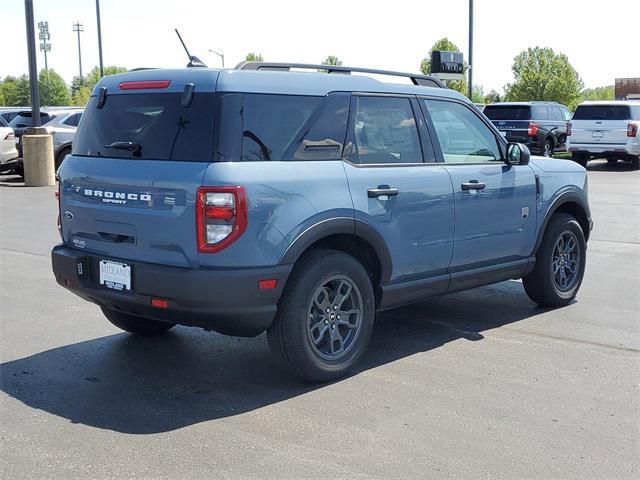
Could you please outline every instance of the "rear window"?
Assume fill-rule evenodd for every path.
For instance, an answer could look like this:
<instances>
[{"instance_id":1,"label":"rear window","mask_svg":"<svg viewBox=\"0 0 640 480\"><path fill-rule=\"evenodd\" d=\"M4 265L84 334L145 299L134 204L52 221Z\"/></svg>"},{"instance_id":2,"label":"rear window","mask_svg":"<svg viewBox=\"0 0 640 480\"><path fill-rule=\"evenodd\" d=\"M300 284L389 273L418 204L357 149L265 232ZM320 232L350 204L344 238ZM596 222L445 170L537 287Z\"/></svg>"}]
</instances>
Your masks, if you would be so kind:
<instances>
[{"instance_id":1,"label":"rear window","mask_svg":"<svg viewBox=\"0 0 640 480\"><path fill-rule=\"evenodd\" d=\"M213 115L214 93L194 93L190 106L181 106L182 93L109 94L102 108L96 108L97 96L92 97L86 108L73 145L73 154L83 156L155 160L212 161ZM129 142L129 149L117 148L127 144Z\"/></svg>"},{"instance_id":2,"label":"rear window","mask_svg":"<svg viewBox=\"0 0 640 480\"><path fill-rule=\"evenodd\" d=\"M574 120L627 120L631 118L630 106L626 105L583 105L578 107L573 117Z\"/></svg>"},{"instance_id":3,"label":"rear window","mask_svg":"<svg viewBox=\"0 0 640 480\"><path fill-rule=\"evenodd\" d=\"M24 127L29 127L33 125L31 112L21 112L16 115L13 118L9 123L10 126L19 128ZM41 112L40 113L41 124L43 125L56 116Z\"/></svg>"},{"instance_id":4,"label":"rear window","mask_svg":"<svg viewBox=\"0 0 640 480\"><path fill-rule=\"evenodd\" d=\"M490 120L527 120L531 119L530 106L501 106L487 105L483 111L483 112Z\"/></svg>"}]
</instances>

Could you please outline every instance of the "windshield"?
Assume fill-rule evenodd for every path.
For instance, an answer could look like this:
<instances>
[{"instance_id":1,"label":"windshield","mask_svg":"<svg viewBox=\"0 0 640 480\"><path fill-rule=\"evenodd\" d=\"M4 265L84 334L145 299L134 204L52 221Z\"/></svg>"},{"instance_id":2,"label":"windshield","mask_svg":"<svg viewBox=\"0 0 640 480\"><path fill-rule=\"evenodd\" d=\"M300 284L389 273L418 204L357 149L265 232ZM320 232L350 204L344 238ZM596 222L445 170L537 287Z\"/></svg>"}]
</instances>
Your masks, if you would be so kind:
<instances>
[{"instance_id":1,"label":"windshield","mask_svg":"<svg viewBox=\"0 0 640 480\"><path fill-rule=\"evenodd\" d=\"M483 112L490 120L528 120L531 118L530 113L530 106L507 106L489 105L484 108Z\"/></svg>"},{"instance_id":2,"label":"windshield","mask_svg":"<svg viewBox=\"0 0 640 480\"><path fill-rule=\"evenodd\" d=\"M583 105L578 107L573 117L574 120L627 120L631 118L630 109L629 105Z\"/></svg>"},{"instance_id":3,"label":"windshield","mask_svg":"<svg viewBox=\"0 0 640 480\"><path fill-rule=\"evenodd\" d=\"M74 142L73 155L139 159L199 161L212 161L213 113L213 93L195 93L189 106L181 106L182 93L145 93L143 94L122 94L108 95L102 108L96 108L97 97L92 97L85 110Z\"/></svg>"}]
</instances>

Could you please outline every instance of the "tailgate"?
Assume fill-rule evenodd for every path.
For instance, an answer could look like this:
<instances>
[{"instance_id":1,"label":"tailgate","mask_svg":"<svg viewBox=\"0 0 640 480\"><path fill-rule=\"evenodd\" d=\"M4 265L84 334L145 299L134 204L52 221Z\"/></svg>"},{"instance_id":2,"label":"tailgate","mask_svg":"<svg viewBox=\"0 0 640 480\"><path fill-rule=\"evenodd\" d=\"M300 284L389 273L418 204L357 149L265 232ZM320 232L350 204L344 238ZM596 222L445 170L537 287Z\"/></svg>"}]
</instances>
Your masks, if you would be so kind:
<instances>
[{"instance_id":1,"label":"tailgate","mask_svg":"<svg viewBox=\"0 0 640 480\"><path fill-rule=\"evenodd\" d=\"M528 141L529 139L528 133L529 121L519 120L493 120L492 122L501 133L508 141L524 143Z\"/></svg>"},{"instance_id":2,"label":"tailgate","mask_svg":"<svg viewBox=\"0 0 640 480\"><path fill-rule=\"evenodd\" d=\"M631 112L628 105L608 104L585 104L578 106L571 122L571 144L605 144L610 145L621 144L626 144L627 140L627 127L631 117Z\"/></svg>"}]
</instances>

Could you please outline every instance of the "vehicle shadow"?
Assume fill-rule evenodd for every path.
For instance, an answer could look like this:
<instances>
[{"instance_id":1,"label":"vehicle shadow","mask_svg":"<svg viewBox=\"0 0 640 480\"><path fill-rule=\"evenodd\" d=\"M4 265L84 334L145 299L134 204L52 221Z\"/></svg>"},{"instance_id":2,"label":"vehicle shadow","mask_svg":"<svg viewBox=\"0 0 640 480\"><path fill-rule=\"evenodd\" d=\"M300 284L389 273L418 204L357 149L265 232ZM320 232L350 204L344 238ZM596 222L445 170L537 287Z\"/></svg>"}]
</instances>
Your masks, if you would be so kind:
<instances>
[{"instance_id":1,"label":"vehicle shadow","mask_svg":"<svg viewBox=\"0 0 640 480\"><path fill-rule=\"evenodd\" d=\"M264 335L253 339L226 337L196 329L178 327L162 338L152 339L137 338L123 333L72 344L0 364L0 387L5 393L31 407L68 419L72 422L125 433L144 434L170 431L201 422L237 415L301 395L324 386L302 382L278 370L269 353ZM354 375L420 352L427 352L450 342L462 339L476 341L484 338L481 332L522 320L545 311L528 300L519 282L506 282L499 284L435 299L380 314L368 352Z\"/></svg>"},{"instance_id":2,"label":"vehicle shadow","mask_svg":"<svg viewBox=\"0 0 640 480\"><path fill-rule=\"evenodd\" d=\"M639 165L628 162L619 161L613 164L610 164L604 160L598 161L592 161L588 163L587 168L588 171L599 171L603 172L624 171L635 171L640 169Z\"/></svg>"}]
</instances>

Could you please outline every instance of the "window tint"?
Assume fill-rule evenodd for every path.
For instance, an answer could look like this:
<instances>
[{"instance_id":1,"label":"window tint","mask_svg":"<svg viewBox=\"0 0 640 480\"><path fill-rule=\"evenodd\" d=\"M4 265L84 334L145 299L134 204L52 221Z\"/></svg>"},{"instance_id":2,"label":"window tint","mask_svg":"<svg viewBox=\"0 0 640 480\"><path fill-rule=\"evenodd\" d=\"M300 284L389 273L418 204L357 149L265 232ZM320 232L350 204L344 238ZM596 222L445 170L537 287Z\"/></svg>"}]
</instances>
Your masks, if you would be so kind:
<instances>
[{"instance_id":1,"label":"window tint","mask_svg":"<svg viewBox=\"0 0 640 480\"><path fill-rule=\"evenodd\" d=\"M500 160L501 156L496 139L493 133L471 109L459 103L435 100L422 100L426 106L433 122L442 151L445 163L454 163L469 162L473 163Z\"/></svg>"},{"instance_id":2,"label":"window tint","mask_svg":"<svg viewBox=\"0 0 640 480\"><path fill-rule=\"evenodd\" d=\"M401 98L365 96L356 96L355 101L356 107L352 134L355 146L350 159L356 163L369 164L392 163L419 163L423 161L418 132L412 107L408 98Z\"/></svg>"},{"instance_id":3,"label":"window tint","mask_svg":"<svg viewBox=\"0 0 640 480\"><path fill-rule=\"evenodd\" d=\"M511 106L489 105L482 111L490 120L527 120L531 119L530 106Z\"/></svg>"},{"instance_id":4,"label":"window tint","mask_svg":"<svg viewBox=\"0 0 640 480\"><path fill-rule=\"evenodd\" d=\"M213 111L213 93L194 93L190 106L184 108L181 104L182 93L109 94L104 105L101 109L96 108L97 96L91 98L83 114L84 119L78 129L73 148L73 155L96 156L136 159L200 161L210 161L212 157ZM140 147L129 150L104 147L115 142L134 142Z\"/></svg>"},{"instance_id":5,"label":"window tint","mask_svg":"<svg viewBox=\"0 0 640 480\"><path fill-rule=\"evenodd\" d=\"M241 161L250 161L283 160L292 147L302 136L304 127L324 97L298 96L262 94L245 94L244 99L244 105L242 110L243 134Z\"/></svg>"},{"instance_id":6,"label":"window tint","mask_svg":"<svg viewBox=\"0 0 640 480\"><path fill-rule=\"evenodd\" d=\"M550 118L549 111L547 107L548 106L535 105L531 107L531 113L532 117L530 117L534 120L549 120Z\"/></svg>"},{"instance_id":7,"label":"window tint","mask_svg":"<svg viewBox=\"0 0 640 480\"><path fill-rule=\"evenodd\" d=\"M21 112L16 115L13 118L9 123L10 126L15 127L29 127L33 125L31 112ZM50 115L44 112L40 112L41 125L43 125L50 121L53 118L55 118L55 115Z\"/></svg>"},{"instance_id":8,"label":"window tint","mask_svg":"<svg viewBox=\"0 0 640 480\"><path fill-rule=\"evenodd\" d=\"M63 122L65 125L72 126L78 126L81 117L81 113L74 113L66 118Z\"/></svg>"},{"instance_id":9,"label":"window tint","mask_svg":"<svg viewBox=\"0 0 640 480\"><path fill-rule=\"evenodd\" d=\"M8 127L9 126L5 119L1 116L0 117L0 126L4 127Z\"/></svg>"},{"instance_id":10,"label":"window tint","mask_svg":"<svg viewBox=\"0 0 640 480\"><path fill-rule=\"evenodd\" d=\"M627 120L631 118L629 105L582 105L577 108L573 118L575 120Z\"/></svg>"}]
</instances>

